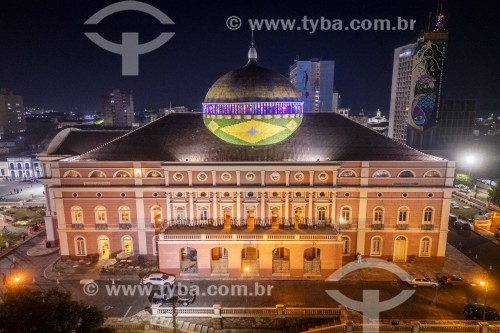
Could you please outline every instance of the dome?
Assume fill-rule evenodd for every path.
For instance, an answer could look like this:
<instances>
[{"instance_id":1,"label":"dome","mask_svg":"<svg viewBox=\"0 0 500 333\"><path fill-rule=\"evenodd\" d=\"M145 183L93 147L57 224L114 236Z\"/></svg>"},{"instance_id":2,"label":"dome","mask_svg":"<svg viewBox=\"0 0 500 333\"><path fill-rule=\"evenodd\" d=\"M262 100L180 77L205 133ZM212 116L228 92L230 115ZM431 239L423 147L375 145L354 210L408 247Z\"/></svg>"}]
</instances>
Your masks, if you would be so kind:
<instances>
[{"instance_id":1,"label":"dome","mask_svg":"<svg viewBox=\"0 0 500 333\"><path fill-rule=\"evenodd\" d=\"M248 63L242 68L229 72L218 79L207 92L203 105L204 122L206 127L215 135L224 141L239 145L267 145L276 143L285 139L295 131L301 124L303 112L303 103L300 99L300 94L285 76L261 66L257 63L257 53L253 45L248 52Z\"/></svg>"},{"instance_id":2,"label":"dome","mask_svg":"<svg viewBox=\"0 0 500 333\"><path fill-rule=\"evenodd\" d=\"M223 103L246 102L279 102L283 101L296 102L300 102L300 92L297 91L286 77L277 72L265 68L259 65L255 59L250 59L244 67L232 71L219 78L211 87L207 93L204 102L207 103Z\"/></svg>"}]
</instances>

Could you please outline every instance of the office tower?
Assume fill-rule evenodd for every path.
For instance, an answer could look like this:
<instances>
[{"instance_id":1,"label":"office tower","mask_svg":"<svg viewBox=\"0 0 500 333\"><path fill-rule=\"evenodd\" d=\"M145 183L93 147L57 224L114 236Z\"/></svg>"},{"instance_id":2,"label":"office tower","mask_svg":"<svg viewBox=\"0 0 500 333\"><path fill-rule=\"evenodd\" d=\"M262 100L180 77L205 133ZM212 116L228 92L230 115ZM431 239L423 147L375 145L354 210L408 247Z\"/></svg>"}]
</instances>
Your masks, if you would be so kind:
<instances>
[{"instance_id":1,"label":"office tower","mask_svg":"<svg viewBox=\"0 0 500 333\"><path fill-rule=\"evenodd\" d=\"M444 100L441 106L441 110L439 118L439 144L442 146L453 146L457 144L465 143L469 142L472 138L474 127L474 122L476 111L476 100Z\"/></svg>"},{"instance_id":2,"label":"office tower","mask_svg":"<svg viewBox=\"0 0 500 333\"><path fill-rule=\"evenodd\" d=\"M416 43L406 45L395 49L394 55L392 84L391 91L389 136L401 143L405 143L417 149L430 148L436 143L438 134L437 129L439 111L448 33L443 30L444 15L438 15L437 22L433 31L423 33Z\"/></svg>"},{"instance_id":3,"label":"office tower","mask_svg":"<svg viewBox=\"0 0 500 333\"><path fill-rule=\"evenodd\" d=\"M23 97L15 95L11 90L2 88L0 91L0 135L6 134L26 132L26 123L24 114L24 110Z\"/></svg>"},{"instance_id":4,"label":"office tower","mask_svg":"<svg viewBox=\"0 0 500 333\"><path fill-rule=\"evenodd\" d=\"M103 96L102 101L103 112L104 122L104 126L121 127L132 127L134 120L134 107L133 102L132 91L122 91L118 89L115 89L108 95Z\"/></svg>"},{"instance_id":5,"label":"office tower","mask_svg":"<svg viewBox=\"0 0 500 333\"><path fill-rule=\"evenodd\" d=\"M309 59L311 60L295 60L294 64L290 67L289 72L290 81L301 94L300 98L304 105L304 112L329 112L334 111L333 102L334 70L335 61L329 60Z\"/></svg>"}]
</instances>

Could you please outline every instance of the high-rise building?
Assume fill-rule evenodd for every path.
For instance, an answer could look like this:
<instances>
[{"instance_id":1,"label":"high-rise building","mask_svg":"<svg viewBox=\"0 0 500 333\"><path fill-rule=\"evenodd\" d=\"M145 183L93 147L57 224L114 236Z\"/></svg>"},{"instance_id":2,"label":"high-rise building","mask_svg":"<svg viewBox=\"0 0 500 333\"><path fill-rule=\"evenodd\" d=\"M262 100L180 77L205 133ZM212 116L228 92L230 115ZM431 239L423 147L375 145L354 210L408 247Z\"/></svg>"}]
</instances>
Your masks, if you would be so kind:
<instances>
[{"instance_id":1,"label":"high-rise building","mask_svg":"<svg viewBox=\"0 0 500 333\"><path fill-rule=\"evenodd\" d=\"M295 87L301 94L300 98L304 105L304 112L329 112L334 111L333 103L334 83L334 60L327 60L312 59L308 60L296 60L289 70L289 74L290 80Z\"/></svg>"},{"instance_id":2,"label":"high-rise building","mask_svg":"<svg viewBox=\"0 0 500 333\"><path fill-rule=\"evenodd\" d=\"M6 89L2 88L0 91L0 135L6 134L26 132L26 123L24 114L24 110L23 97L21 96L14 95L13 91Z\"/></svg>"},{"instance_id":3,"label":"high-rise building","mask_svg":"<svg viewBox=\"0 0 500 333\"><path fill-rule=\"evenodd\" d=\"M103 96L102 101L103 112L104 122L104 126L121 127L131 127L134 122L134 109L132 93L131 91L122 91L118 89L115 89L108 95Z\"/></svg>"},{"instance_id":4,"label":"high-rise building","mask_svg":"<svg viewBox=\"0 0 500 333\"><path fill-rule=\"evenodd\" d=\"M476 100L444 100L441 106L441 110L439 118L439 143L441 146L445 146L469 142L472 138L474 127L474 122L476 111Z\"/></svg>"},{"instance_id":5,"label":"high-rise building","mask_svg":"<svg viewBox=\"0 0 500 333\"><path fill-rule=\"evenodd\" d=\"M415 148L431 148L437 141L437 127L441 95L441 91L448 34L443 27L444 15L438 15L436 26L433 31L424 33L415 43L396 48L394 54L392 84L391 91L389 136L401 143L405 143Z\"/></svg>"}]
</instances>

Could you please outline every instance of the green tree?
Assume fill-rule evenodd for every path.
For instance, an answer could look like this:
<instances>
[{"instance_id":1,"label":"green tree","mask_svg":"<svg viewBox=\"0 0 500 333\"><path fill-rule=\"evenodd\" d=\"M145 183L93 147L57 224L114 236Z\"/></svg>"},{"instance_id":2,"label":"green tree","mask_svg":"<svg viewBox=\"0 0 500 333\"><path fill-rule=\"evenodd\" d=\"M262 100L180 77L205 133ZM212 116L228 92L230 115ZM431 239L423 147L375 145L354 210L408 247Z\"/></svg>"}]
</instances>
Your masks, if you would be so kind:
<instances>
[{"instance_id":1,"label":"green tree","mask_svg":"<svg viewBox=\"0 0 500 333\"><path fill-rule=\"evenodd\" d=\"M467 174L461 173L457 173L455 179L455 185L463 184L469 187L473 187L474 186L474 182L472 178Z\"/></svg>"},{"instance_id":2,"label":"green tree","mask_svg":"<svg viewBox=\"0 0 500 333\"><path fill-rule=\"evenodd\" d=\"M4 295L4 303L0 304L0 333L51 332L103 333L113 332L113 328L103 327L106 317L102 311L95 306L90 306L82 302L72 300L70 292L64 292L56 288L50 289L45 292L37 290L31 290L27 288L18 288L7 291Z\"/></svg>"},{"instance_id":3,"label":"green tree","mask_svg":"<svg viewBox=\"0 0 500 333\"><path fill-rule=\"evenodd\" d=\"M497 206L500 206L500 179L495 180L496 186L490 186L490 188L488 190L488 201L493 204Z\"/></svg>"}]
</instances>

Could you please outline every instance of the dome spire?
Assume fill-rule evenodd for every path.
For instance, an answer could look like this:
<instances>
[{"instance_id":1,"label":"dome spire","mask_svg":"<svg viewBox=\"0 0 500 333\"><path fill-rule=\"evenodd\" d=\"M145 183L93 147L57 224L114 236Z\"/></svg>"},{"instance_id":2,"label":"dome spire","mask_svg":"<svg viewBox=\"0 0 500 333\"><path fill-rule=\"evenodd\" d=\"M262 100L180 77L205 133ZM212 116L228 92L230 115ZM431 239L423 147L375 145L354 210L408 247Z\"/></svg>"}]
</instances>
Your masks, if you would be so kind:
<instances>
[{"instance_id":1,"label":"dome spire","mask_svg":"<svg viewBox=\"0 0 500 333\"><path fill-rule=\"evenodd\" d=\"M257 52L254 46L254 39L253 35L254 31L252 28L251 32L252 34L251 44L250 48L248 52L248 60L251 61L256 61L257 59Z\"/></svg>"}]
</instances>

